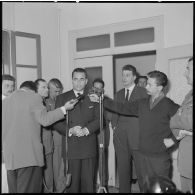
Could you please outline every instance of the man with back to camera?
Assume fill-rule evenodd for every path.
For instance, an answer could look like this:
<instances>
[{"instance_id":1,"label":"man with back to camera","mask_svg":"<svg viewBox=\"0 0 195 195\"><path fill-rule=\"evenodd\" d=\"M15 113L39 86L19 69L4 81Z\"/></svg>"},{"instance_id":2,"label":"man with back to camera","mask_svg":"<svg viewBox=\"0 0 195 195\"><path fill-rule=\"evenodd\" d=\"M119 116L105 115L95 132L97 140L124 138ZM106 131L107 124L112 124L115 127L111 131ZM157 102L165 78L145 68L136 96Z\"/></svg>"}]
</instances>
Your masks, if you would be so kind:
<instances>
[{"instance_id":1,"label":"man with back to camera","mask_svg":"<svg viewBox=\"0 0 195 195\"><path fill-rule=\"evenodd\" d=\"M62 144L62 154L64 161L65 166L65 153L66 155L65 140L66 130L68 130L68 163L68 171L72 178L70 185L67 189L67 192L72 193L83 193L94 192L94 185L95 167L97 151L97 132L99 128L99 104L91 102L85 89L88 80L86 70L81 68L75 68L72 73L72 81L73 89L69 91L58 96L56 102L56 109L62 105L67 101L75 98L79 96L79 94L83 94L84 98L79 101L76 105L74 109L68 112L68 119L59 121L53 127L63 135ZM68 129L67 128L66 120L68 120Z\"/></svg>"},{"instance_id":2,"label":"man with back to camera","mask_svg":"<svg viewBox=\"0 0 195 195\"><path fill-rule=\"evenodd\" d=\"M175 103L170 99L166 97L163 91L166 86L168 82L167 76L163 72L157 71L152 71L147 74L148 78L146 89L149 96L149 98L144 98L136 101L130 102L121 103L114 101L110 99L105 99L104 103L104 107L110 110L118 113L124 115L134 115L138 116L139 125L140 129L139 138L139 151L137 151L137 158L135 158L135 162L136 165L140 171L140 175L138 175L138 180L140 180L141 186L141 192L147 192L148 188L150 185L150 178L161 176L170 179L171 161L171 157L164 143L164 138L172 137L174 140L174 136L170 128L170 118L178 111L179 105ZM99 98L95 95L91 95L91 100L97 102Z\"/></svg>"},{"instance_id":3,"label":"man with back to camera","mask_svg":"<svg viewBox=\"0 0 195 195\"><path fill-rule=\"evenodd\" d=\"M2 101L7 97L14 91L15 85L15 78L13 76L5 74L6 75L2 75ZM7 172L5 166L5 164L3 160L3 156L2 159L2 178L1 182L2 184L2 188L1 192L4 193L8 193L8 187L7 176Z\"/></svg>"},{"instance_id":4,"label":"man with back to camera","mask_svg":"<svg viewBox=\"0 0 195 195\"><path fill-rule=\"evenodd\" d=\"M138 150L139 128L138 121L137 117L133 116L123 116L116 113L113 113L111 122L112 126L114 132L113 137L114 146L116 154L118 171L119 177L119 192L124 193L131 193L132 167L132 159L137 158L134 151ZM124 88L117 92L114 98L115 101L124 103L125 102L131 102L148 96L145 89L135 85L135 80L137 76L137 72L134 66L127 64L122 69L122 80ZM136 166L135 161L134 162L135 166L137 175L139 174L139 170Z\"/></svg>"},{"instance_id":5,"label":"man with back to camera","mask_svg":"<svg viewBox=\"0 0 195 195\"><path fill-rule=\"evenodd\" d=\"M2 102L2 136L3 156L5 163L7 171L8 184L9 188L9 193L40 193L42 188L42 167L44 166L43 147L41 141L41 125L46 126L51 124L63 118L66 111L72 109L77 101L78 100L73 100L68 102L63 106L53 111L47 112L46 108L43 105L40 95L35 93L36 87L34 82L30 81L26 81L21 84L19 91L18 89Z\"/></svg>"}]
</instances>

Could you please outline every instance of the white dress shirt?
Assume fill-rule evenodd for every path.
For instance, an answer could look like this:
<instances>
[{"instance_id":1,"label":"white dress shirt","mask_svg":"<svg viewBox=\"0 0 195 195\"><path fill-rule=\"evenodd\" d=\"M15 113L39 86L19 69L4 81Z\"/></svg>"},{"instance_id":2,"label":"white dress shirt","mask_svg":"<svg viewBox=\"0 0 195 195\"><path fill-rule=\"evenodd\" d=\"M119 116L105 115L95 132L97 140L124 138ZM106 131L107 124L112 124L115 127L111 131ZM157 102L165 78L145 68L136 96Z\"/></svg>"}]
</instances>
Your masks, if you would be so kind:
<instances>
[{"instance_id":1,"label":"white dress shirt","mask_svg":"<svg viewBox=\"0 0 195 195\"><path fill-rule=\"evenodd\" d=\"M134 84L128 88L125 88L125 96L126 98L127 90L128 89L129 90L129 94L128 101L129 99L131 94L135 86L135 84Z\"/></svg>"}]
</instances>

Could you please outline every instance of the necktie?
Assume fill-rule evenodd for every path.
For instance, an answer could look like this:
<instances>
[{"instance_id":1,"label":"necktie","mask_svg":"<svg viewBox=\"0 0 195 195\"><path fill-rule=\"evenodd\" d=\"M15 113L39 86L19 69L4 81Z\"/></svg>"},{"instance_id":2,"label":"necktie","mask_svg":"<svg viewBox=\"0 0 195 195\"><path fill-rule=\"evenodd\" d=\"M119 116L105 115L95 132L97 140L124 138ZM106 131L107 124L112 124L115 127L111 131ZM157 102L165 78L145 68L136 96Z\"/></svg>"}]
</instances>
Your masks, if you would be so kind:
<instances>
[{"instance_id":1,"label":"necktie","mask_svg":"<svg viewBox=\"0 0 195 195\"><path fill-rule=\"evenodd\" d=\"M125 100L128 101L129 99L129 89L127 89Z\"/></svg>"}]
</instances>

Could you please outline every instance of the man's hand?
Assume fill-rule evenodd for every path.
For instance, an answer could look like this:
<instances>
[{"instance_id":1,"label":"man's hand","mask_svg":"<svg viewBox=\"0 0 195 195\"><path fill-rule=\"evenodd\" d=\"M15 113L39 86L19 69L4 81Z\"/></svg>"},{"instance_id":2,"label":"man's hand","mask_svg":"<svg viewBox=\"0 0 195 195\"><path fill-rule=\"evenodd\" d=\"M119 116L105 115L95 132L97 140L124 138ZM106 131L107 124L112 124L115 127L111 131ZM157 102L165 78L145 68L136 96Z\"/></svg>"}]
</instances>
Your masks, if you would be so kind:
<instances>
[{"instance_id":1,"label":"man's hand","mask_svg":"<svg viewBox=\"0 0 195 195\"><path fill-rule=\"evenodd\" d=\"M73 135L78 137L87 136L89 133L87 128L81 128L81 126L76 126L69 129L69 136L72 136Z\"/></svg>"},{"instance_id":2,"label":"man's hand","mask_svg":"<svg viewBox=\"0 0 195 195\"><path fill-rule=\"evenodd\" d=\"M77 136L77 134L79 134L81 130L81 126L75 126L69 129L69 136L73 136L71 135Z\"/></svg>"},{"instance_id":3,"label":"man's hand","mask_svg":"<svg viewBox=\"0 0 195 195\"><path fill-rule=\"evenodd\" d=\"M172 138L165 138L163 141L166 147L168 148L174 145L174 142Z\"/></svg>"},{"instance_id":4,"label":"man's hand","mask_svg":"<svg viewBox=\"0 0 195 195\"><path fill-rule=\"evenodd\" d=\"M64 106L66 110L70 110L74 108L75 104L79 101L76 99L71 99L70 101L66 102Z\"/></svg>"},{"instance_id":5,"label":"man's hand","mask_svg":"<svg viewBox=\"0 0 195 195\"><path fill-rule=\"evenodd\" d=\"M176 139L180 140L181 139L185 137L187 135L192 136L193 133L189 131L185 130L180 130L178 135Z\"/></svg>"},{"instance_id":6,"label":"man's hand","mask_svg":"<svg viewBox=\"0 0 195 195\"><path fill-rule=\"evenodd\" d=\"M97 94L90 94L89 97L92 102L96 102L99 103L99 98Z\"/></svg>"}]
</instances>

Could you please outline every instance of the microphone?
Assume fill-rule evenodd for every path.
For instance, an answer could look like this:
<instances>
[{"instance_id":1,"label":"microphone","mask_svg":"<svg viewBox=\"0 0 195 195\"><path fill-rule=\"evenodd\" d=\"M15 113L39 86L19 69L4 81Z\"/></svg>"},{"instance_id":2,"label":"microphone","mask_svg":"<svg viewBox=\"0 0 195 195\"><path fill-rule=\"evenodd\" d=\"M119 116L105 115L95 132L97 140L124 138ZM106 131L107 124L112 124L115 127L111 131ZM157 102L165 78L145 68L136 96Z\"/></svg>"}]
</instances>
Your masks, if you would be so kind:
<instances>
[{"instance_id":1,"label":"microphone","mask_svg":"<svg viewBox=\"0 0 195 195\"><path fill-rule=\"evenodd\" d=\"M82 94L78 93L78 97L75 98L79 101L83 99L84 99L84 94Z\"/></svg>"}]
</instances>

